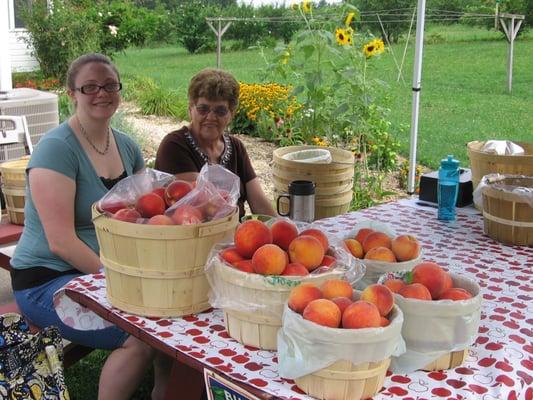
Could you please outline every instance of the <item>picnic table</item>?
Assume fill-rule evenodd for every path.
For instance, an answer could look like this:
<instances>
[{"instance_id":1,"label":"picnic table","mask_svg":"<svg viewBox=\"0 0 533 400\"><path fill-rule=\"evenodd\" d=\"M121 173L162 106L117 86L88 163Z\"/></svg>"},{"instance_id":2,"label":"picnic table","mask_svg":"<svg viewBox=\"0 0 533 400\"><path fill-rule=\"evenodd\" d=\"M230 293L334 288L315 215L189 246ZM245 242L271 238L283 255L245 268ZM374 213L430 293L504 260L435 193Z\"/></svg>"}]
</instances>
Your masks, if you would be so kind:
<instances>
[{"instance_id":1,"label":"picnic table","mask_svg":"<svg viewBox=\"0 0 533 400\"><path fill-rule=\"evenodd\" d=\"M423 247L424 259L434 261L452 272L465 275L477 281L481 288L483 299L478 337L468 351L468 355L463 365L454 369L430 372L418 371L405 375L387 374L383 389L372 398L380 400L393 398L398 399L533 399L533 302L533 248L501 244L483 234L483 220L481 214L473 208L458 209L456 221L446 222L437 220L437 208L421 206L414 200L401 200L315 222L328 233L342 236L349 232L355 224L367 220L375 220L391 225L398 234L408 233L416 235ZM80 329L97 329L113 323L174 358L173 376L167 398L195 398L203 383L202 376L193 372L209 369L242 387L244 391L260 398L293 399L311 399L297 388L292 380L281 378L277 372L277 353L242 345L229 337L225 330L221 310L215 309L181 318L147 318L123 312L111 306L106 297L106 282L103 273L76 278L56 293L55 304L58 313L65 323ZM183 373L191 377L189 383L184 386ZM191 390L191 396L184 396L184 390Z\"/></svg>"}]
</instances>

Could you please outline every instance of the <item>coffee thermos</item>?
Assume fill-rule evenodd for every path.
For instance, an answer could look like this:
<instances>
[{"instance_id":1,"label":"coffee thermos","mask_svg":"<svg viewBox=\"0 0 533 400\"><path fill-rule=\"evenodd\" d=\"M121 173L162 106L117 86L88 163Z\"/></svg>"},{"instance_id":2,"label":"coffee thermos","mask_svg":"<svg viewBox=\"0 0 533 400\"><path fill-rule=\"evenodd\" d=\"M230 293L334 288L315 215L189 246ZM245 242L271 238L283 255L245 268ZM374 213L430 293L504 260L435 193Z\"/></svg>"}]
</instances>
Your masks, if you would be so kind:
<instances>
[{"instance_id":1,"label":"coffee thermos","mask_svg":"<svg viewBox=\"0 0 533 400\"><path fill-rule=\"evenodd\" d=\"M282 216L287 216L291 219L296 221L313 222L315 215L315 183L311 181L301 180L291 181L288 188L288 194L281 194L277 200L277 212ZM282 213L280 210L280 199L287 198L289 201L289 213Z\"/></svg>"}]
</instances>

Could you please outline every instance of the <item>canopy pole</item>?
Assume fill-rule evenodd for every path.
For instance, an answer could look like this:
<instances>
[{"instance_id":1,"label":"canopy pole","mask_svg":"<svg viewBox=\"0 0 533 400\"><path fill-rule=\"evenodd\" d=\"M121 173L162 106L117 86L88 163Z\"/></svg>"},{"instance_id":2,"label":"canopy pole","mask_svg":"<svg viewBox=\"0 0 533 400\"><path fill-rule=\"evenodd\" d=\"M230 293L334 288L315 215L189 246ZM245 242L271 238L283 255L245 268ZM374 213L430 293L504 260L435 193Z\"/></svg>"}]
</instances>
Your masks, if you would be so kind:
<instances>
[{"instance_id":1,"label":"canopy pole","mask_svg":"<svg viewBox=\"0 0 533 400\"><path fill-rule=\"evenodd\" d=\"M413 194L415 191L416 157L418 129L419 106L421 86L422 58L423 52L424 27L425 21L425 14L426 0L418 0L417 13L416 38L415 55L413 70L412 103L412 113L411 124L410 145L409 164L408 185L407 190L408 194Z\"/></svg>"}]
</instances>

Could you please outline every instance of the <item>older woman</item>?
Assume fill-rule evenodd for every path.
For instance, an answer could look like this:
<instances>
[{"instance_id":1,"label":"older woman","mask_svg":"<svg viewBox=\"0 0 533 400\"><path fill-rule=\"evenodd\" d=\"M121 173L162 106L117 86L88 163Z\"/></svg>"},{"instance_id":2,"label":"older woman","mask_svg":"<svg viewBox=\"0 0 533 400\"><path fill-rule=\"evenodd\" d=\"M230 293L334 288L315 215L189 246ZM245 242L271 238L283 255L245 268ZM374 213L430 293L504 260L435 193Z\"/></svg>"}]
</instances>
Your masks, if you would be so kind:
<instances>
[{"instance_id":1,"label":"older woman","mask_svg":"<svg viewBox=\"0 0 533 400\"><path fill-rule=\"evenodd\" d=\"M165 136L158 149L155 165L156 169L173 174L178 178L191 181L195 180L200 170L205 163L220 164L240 177L241 183L241 195L238 202L241 217L245 214L244 201L248 202L252 213L272 215L276 215L271 203L264 194L242 141L224 132L231 121L237 108L239 96L239 84L232 75L225 71L213 69L204 69L192 78L188 90L190 124Z\"/></svg>"}]
</instances>

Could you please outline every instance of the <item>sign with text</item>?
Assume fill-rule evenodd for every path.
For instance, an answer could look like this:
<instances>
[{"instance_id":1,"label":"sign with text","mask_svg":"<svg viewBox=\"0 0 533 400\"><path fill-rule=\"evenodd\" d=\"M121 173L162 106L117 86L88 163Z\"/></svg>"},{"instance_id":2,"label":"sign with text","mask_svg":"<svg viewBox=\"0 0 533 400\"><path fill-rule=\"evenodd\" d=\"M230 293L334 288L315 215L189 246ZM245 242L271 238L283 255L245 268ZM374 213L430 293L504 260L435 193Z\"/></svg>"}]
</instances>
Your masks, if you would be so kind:
<instances>
[{"instance_id":1,"label":"sign with text","mask_svg":"<svg viewBox=\"0 0 533 400\"><path fill-rule=\"evenodd\" d=\"M210 370L206 368L204 370L204 376L208 400L261 400L234 383Z\"/></svg>"}]
</instances>

